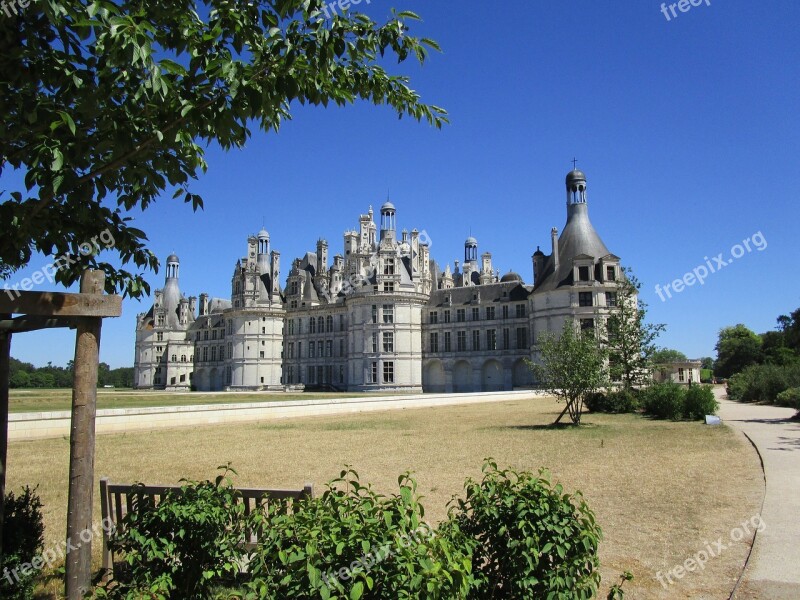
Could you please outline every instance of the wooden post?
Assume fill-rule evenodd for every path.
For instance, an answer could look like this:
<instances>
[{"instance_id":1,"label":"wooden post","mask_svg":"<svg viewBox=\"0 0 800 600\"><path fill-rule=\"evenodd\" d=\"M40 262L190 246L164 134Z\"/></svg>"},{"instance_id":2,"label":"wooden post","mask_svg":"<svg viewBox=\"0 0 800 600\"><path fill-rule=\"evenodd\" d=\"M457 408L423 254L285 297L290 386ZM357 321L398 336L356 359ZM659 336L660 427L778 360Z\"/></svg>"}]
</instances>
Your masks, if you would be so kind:
<instances>
[{"instance_id":1,"label":"wooden post","mask_svg":"<svg viewBox=\"0 0 800 600\"><path fill-rule=\"evenodd\" d=\"M0 560L2 556L2 545L5 511L5 491L7 464L8 426L9 404L10 349L12 333L0 331ZM7 318L11 316L0 315L0 318Z\"/></svg>"},{"instance_id":2,"label":"wooden post","mask_svg":"<svg viewBox=\"0 0 800 600\"><path fill-rule=\"evenodd\" d=\"M100 339L102 319L98 317L87 317L81 319L77 327L74 363L74 382L72 400L68 510L67 519L66 600L80 600L91 588L91 565L92 517L94 478L95 430L96 405ZM86 270L81 279L81 294L103 294L105 276L103 272Z\"/></svg>"}]
</instances>

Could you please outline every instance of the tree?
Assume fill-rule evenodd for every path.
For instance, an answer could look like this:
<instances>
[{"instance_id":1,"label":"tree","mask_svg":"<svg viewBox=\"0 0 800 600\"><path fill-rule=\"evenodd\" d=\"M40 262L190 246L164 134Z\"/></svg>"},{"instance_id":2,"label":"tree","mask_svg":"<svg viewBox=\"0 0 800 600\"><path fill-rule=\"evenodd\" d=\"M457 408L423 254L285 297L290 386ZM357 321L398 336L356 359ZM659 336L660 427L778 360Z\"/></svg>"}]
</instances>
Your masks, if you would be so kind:
<instances>
[{"instance_id":1,"label":"tree","mask_svg":"<svg viewBox=\"0 0 800 600\"><path fill-rule=\"evenodd\" d=\"M800 307L788 315L780 315L777 320L779 330L783 335L784 341L784 345L796 352L800 352Z\"/></svg>"},{"instance_id":2,"label":"tree","mask_svg":"<svg viewBox=\"0 0 800 600\"><path fill-rule=\"evenodd\" d=\"M173 2L46 0L0 19L0 112L5 120L0 136L0 176L7 168L24 172L24 189L0 190L0 280L28 264L34 251L58 258L49 277L65 285L74 283L86 267L106 272L106 290L137 297L150 290L142 275L124 270L126 264L157 270L159 261L146 246L146 233L131 226L131 213L147 208L167 189L197 210L204 200L190 190L190 182L207 169L202 145L214 143L225 149L242 147L252 134L251 125L277 132L282 121L291 118L292 104L345 105L360 99L389 106L398 113L439 127L447 121L444 109L423 103L404 76L391 75L379 65L386 52L404 63L409 57L423 63L435 42L408 36L408 22L419 18L411 12L396 13L384 26L356 13L331 15L323 0L253 0L247 3L224 0L180 0ZM121 267L99 260L99 250L109 249L119 257Z\"/></svg>"},{"instance_id":3,"label":"tree","mask_svg":"<svg viewBox=\"0 0 800 600\"><path fill-rule=\"evenodd\" d=\"M9 386L12 388L27 388L31 386L31 376L25 371L20 370L12 374L9 379Z\"/></svg>"},{"instance_id":4,"label":"tree","mask_svg":"<svg viewBox=\"0 0 800 600\"><path fill-rule=\"evenodd\" d=\"M701 368L707 370L712 371L714 366L714 359L711 357L702 357L701 360Z\"/></svg>"},{"instance_id":5,"label":"tree","mask_svg":"<svg viewBox=\"0 0 800 600\"><path fill-rule=\"evenodd\" d=\"M651 361L653 365L665 364L675 362L680 362L688 360L686 355L678 350L666 348L661 348L655 351L654 351L651 357Z\"/></svg>"},{"instance_id":6,"label":"tree","mask_svg":"<svg viewBox=\"0 0 800 600\"><path fill-rule=\"evenodd\" d=\"M718 341L716 345L717 357L714 368L715 374L720 377L727 378L751 365L761 363L763 358L762 349L762 340L757 334L742 324L737 325L720 330Z\"/></svg>"},{"instance_id":7,"label":"tree","mask_svg":"<svg viewBox=\"0 0 800 600\"><path fill-rule=\"evenodd\" d=\"M573 321L566 321L559 337L552 334L541 336L538 349L541 363L531 365L537 379L544 389L566 403L565 408L553 424L558 424L567 411L574 425L580 423L584 400L588 394L592 393L607 385L606 367L606 352L599 343L594 331L580 332Z\"/></svg>"},{"instance_id":8,"label":"tree","mask_svg":"<svg viewBox=\"0 0 800 600\"><path fill-rule=\"evenodd\" d=\"M609 317L605 329L604 342L608 350L610 377L612 381L621 381L626 389L630 389L637 385L643 385L649 382L651 378L650 371L656 349L655 340L665 329L665 324L646 324L647 304L638 298L638 294L641 284L630 269L624 269L622 278L617 284L616 307Z\"/></svg>"}]
</instances>

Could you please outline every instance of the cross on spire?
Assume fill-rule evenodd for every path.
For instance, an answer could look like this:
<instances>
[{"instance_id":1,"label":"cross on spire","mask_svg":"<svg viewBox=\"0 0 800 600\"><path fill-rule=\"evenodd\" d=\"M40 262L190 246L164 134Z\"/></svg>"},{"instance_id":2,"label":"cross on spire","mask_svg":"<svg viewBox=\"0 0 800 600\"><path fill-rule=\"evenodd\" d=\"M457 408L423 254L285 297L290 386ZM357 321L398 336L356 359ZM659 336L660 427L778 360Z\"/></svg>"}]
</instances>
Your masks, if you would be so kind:
<instances>
[{"instance_id":1,"label":"cross on spire","mask_svg":"<svg viewBox=\"0 0 800 600\"><path fill-rule=\"evenodd\" d=\"M577 167L577 159L575 158L574 157L572 161L573 163L573 169L576 169Z\"/></svg>"}]
</instances>

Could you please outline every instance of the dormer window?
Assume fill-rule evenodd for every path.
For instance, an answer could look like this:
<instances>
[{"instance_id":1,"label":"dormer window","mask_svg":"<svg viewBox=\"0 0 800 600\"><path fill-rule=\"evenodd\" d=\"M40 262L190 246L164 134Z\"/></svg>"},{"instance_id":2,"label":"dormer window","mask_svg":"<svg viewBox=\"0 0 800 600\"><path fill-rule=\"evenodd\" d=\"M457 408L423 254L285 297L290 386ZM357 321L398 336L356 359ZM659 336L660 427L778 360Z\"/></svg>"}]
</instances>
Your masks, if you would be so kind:
<instances>
[{"instance_id":1,"label":"dormer window","mask_svg":"<svg viewBox=\"0 0 800 600\"><path fill-rule=\"evenodd\" d=\"M589 266L578 266L578 277L579 281L590 281L590 270Z\"/></svg>"},{"instance_id":2,"label":"dormer window","mask_svg":"<svg viewBox=\"0 0 800 600\"><path fill-rule=\"evenodd\" d=\"M616 271L615 266L611 265L606 267L606 280L609 281L615 281L616 279Z\"/></svg>"}]
</instances>

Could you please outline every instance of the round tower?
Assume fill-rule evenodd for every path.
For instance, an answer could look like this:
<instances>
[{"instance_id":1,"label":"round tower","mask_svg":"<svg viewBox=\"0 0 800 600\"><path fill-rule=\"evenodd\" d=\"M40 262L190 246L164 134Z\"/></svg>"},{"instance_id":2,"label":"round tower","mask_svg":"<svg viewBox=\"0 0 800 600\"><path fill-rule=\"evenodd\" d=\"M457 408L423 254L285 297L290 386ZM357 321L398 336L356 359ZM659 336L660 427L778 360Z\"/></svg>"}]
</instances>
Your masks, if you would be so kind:
<instances>
[{"instance_id":1,"label":"round tower","mask_svg":"<svg viewBox=\"0 0 800 600\"><path fill-rule=\"evenodd\" d=\"M478 251L478 243L475 237L469 236L465 241L465 254L464 263L477 263Z\"/></svg>"},{"instance_id":2,"label":"round tower","mask_svg":"<svg viewBox=\"0 0 800 600\"><path fill-rule=\"evenodd\" d=\"M578 169L574 169L567 174L566 179L567 205L578 204L586 204L586 192L587 186L586 177L584 173Z\"/></svg>"},{"instance_id":3,"label":"round tower","mask_svg":"<svg viewBox=\"0 0 800 600\"><path fill-rule=\"evenodd\" d=\"M389 200L382 205L380 210L381 216L381 240L387 237L395 238L396 228L396 210L394 205Z\"/></svg>"},{"instance_id":4,"label":"round tower","mask_svg":"<svg viewBox=\"0 0 800 600\"><path fill-rule=\"evenodd\" d=\"M177 280L179 277L179 260L178 256L173 253L167 259L166 281L173 279Z\"/></svg>"}]
</instances>

